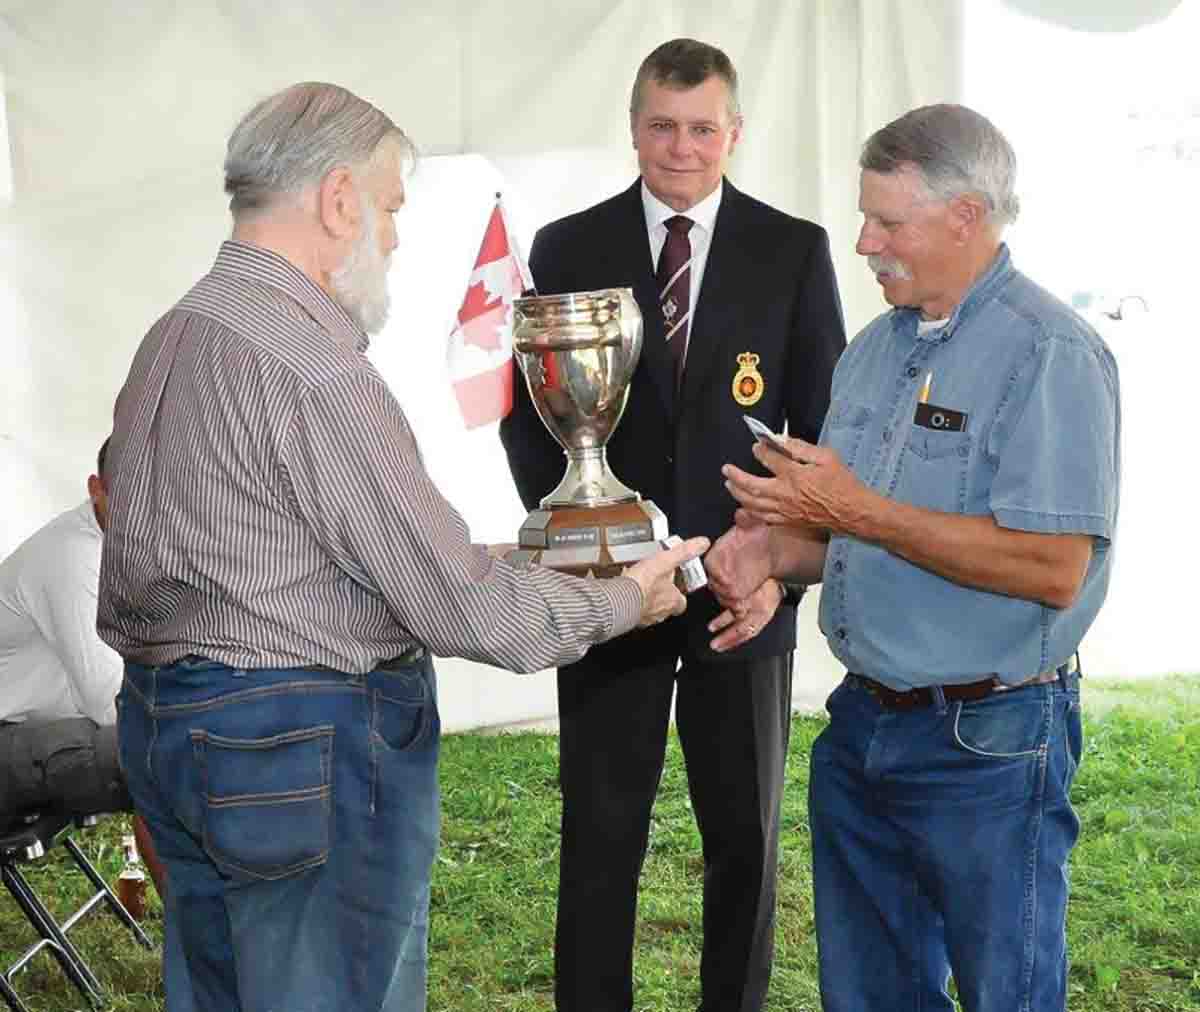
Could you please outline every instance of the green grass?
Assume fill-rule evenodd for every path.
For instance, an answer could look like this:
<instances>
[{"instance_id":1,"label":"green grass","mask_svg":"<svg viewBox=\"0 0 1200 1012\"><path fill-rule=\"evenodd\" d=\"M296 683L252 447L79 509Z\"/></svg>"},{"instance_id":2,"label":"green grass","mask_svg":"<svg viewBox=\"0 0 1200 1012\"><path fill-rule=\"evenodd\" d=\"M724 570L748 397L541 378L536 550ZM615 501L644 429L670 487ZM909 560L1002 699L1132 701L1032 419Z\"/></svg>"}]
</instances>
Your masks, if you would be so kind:
<instances>
[{"instance_id":1,"label":"green grass","mask_svg":"<svg viewBox=\"0 0 1200 1012\"><path fill-rule=\"evenodd\" d=\"M1072 965L1069 1008L1074 1012L1177 1012L1200 1009L1200 676L1135 683L1085 682L1086 753L1072 794L1084 827L1071 864L1073 890L1069 924ZM552 1009L552 951L557 863L556 739L540 735L471 735L447 737L443 754L444 837L433 879L429 1006L432 1012L545 1012ZM690 1012L697 1003L701 862L677 741L672 741L654 820L640 903L635 1006L640 1012ZM768 1003L772 1012L818 1010L805 798L808 748L823 724L819 718L795 718L782 836L777 960ZM160 1010L157 961L131 944L111 916L93 915L72 933L112 994L112 1010ZM18 988L37 1012L83 1007L52 961L42 955L17 980ZM74 897L78 875L65 872L65 855L57 854L30 873L37 887L63 909ZM111 879L119 869L118 841L124 820L111 819L78 839ZM6 893L0 895L0 962L7 966L31 936ZM158 938L161 912L152 898L148 930Z\"/></svg>"}]
</instances>

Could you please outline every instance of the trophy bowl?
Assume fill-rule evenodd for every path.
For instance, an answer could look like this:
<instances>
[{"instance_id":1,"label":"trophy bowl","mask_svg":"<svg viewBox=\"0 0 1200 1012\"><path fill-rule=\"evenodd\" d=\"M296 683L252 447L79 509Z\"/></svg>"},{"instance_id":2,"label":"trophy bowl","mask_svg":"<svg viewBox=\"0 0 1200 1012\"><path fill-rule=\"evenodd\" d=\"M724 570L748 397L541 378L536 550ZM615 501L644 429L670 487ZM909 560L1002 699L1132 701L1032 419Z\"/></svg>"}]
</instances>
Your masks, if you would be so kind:
<instances>
[{"instance_id":1,"label":"trophy bowl","mask_svg":"<svg viewBox=\"0 0 1200 1012\"><path fill-rule=\"evenodd\" d=\"M667 535L667 518L653 503L623 484L608 467L605 447L624 411L642 343L642 317L630 288L518 298L514 303L513 347L533 404L543 423L566 453L566 468L562 480L529 515L519 531L518 548L509 556L514 562L526 560L579 575L612 576L639 559L655 553Z\"/></svg>"}]
</instances>

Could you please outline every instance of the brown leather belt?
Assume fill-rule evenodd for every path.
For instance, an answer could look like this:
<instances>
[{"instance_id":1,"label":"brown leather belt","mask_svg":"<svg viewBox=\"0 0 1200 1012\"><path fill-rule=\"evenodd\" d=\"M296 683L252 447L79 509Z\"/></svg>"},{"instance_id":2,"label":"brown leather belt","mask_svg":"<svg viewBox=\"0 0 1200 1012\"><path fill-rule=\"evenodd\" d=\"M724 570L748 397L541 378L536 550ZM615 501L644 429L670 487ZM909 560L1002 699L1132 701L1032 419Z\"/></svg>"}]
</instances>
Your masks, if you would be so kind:
<instances>
[{"instance_id":1,"label":"brown leather belt","mask_svg":"<svg viewBox=\"0 0 1200 1012\"><path fill-rule=\"evenodd\" d=\"M976 701L994 693L1012 691L1030 686L1055 682L1060 676L1060 670L1071 673L1078 669L1073 656L1062 668L1042 672L1020 683L1010 684L1002 682L995 676L968 683L941 685L942 692L946 701ZM848 673L854 679L873 696L885 709L898 710L908 710L932 706L936 700L932 687L920 687L901 692L860 674Z\"/></svg>"}]
</instances>

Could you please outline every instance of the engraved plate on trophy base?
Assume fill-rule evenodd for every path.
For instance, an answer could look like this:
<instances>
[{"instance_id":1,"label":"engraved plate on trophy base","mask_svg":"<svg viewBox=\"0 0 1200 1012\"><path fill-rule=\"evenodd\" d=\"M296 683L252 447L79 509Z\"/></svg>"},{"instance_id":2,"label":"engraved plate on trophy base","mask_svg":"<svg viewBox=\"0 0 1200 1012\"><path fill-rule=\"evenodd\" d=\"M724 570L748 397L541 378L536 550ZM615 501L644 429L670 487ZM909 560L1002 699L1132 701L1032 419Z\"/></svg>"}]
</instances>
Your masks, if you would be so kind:
<instances>
[{"instance_id":1,"label":"engraved plate on trophy base","mask_svg":"<svg viewBox=\"0 0 1200 1012\"><path fill-rule=\"evenodd\" d=\"M518 548L508 556L512 561L531 562L575 575L607 578L619 575L622 569L661 550L659 542L668 535L667 518L651 501L639 501L596 507L555 507L533 511L519 530Z\"/></svg>"}]
</instances>

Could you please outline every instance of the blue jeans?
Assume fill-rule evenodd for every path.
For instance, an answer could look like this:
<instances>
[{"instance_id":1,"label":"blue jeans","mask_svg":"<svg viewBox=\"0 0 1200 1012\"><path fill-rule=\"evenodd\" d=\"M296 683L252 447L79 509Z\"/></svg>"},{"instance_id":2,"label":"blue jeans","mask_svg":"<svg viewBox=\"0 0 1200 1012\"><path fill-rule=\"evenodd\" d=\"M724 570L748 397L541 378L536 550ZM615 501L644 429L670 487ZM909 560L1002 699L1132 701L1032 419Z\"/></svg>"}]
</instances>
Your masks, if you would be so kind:
<instances>
[{"instance_id":1,"label":"blue jeans","mask_svg":"<svg viewBox=\"0 0 1200 1012\"><path fill-rule=\"evenodd\" d=\"M236 669L203 659L187 659L162 668L129 664L118 700L121 759L136 806L147 823L168 872L168 930L181 944L165 946L164 971L169 1012L190 1007L225 1012L356 1012L420 1012L424 1009L430 872L438 838L437 756L440 729L432 664L427 659L358 677L325 669ZM185 966L173 965L181 949Z\"/></svg>"},{"instance_id":2,"label":"blue jeans","mask_svg":"<svg viewBox=\"0 0 1200 1012\"><path fill-rule=\"evenodd\" d=\"M975 702L954 702L906 711L885 711L861 683L849 676L828 698L831 720L814 744L811 760L809 810L813 847L814 900L822 1001L825 1012L952 1012L946 984L952 971L964 1012L1061 1012L1065 1008L1068 859L1080 826L1067 796L1082 752L1078 675L1063 673L1058 681L993 694Z\"/></svg>"}]
</instances>

